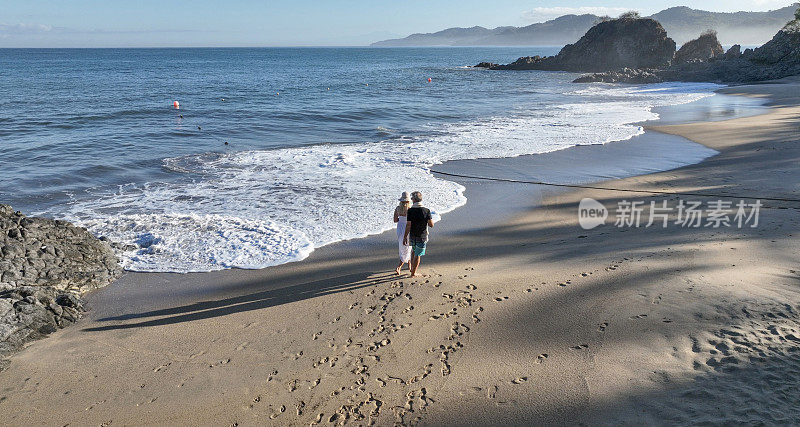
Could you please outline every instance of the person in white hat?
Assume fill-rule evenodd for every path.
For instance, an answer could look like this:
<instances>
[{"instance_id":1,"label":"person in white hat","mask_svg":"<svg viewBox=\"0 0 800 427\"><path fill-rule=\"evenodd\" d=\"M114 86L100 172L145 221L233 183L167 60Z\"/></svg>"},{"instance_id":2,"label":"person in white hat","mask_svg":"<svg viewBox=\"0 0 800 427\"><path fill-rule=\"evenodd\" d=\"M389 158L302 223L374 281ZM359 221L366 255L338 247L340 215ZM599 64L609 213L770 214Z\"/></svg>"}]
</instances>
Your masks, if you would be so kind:
<instances>
[{"instance_id":1,"label":"person in white hat","mask_svg":"<svg viewBox=\"0 0 800 427\"><path fill-rule=\"evenodd\" d=\"M401 274L401 270L404 264L408 263L410 269L411 251L411 247L404 243L404 238L406 229L407 217L407 213L411 203L411 200L407 192L403 192L399 199L399 204L394 211L394 222L398 225L396 230L399 248L400 263L395 270L398 276Z\"/></svg>"}]
</instances>

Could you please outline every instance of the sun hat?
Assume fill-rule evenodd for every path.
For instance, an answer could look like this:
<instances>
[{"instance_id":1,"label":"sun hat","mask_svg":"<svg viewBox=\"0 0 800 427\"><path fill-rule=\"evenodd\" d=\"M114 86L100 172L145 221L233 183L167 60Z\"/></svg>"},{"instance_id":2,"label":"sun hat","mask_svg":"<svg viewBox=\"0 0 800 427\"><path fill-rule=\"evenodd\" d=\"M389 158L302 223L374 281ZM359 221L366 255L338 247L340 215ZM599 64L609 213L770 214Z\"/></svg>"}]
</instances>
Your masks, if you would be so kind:
<instances>
[{"instance_id":1,"label":"sun hat","mask_svg":"<svg viewBox=\"0 0 800 427\"><path fill-rule=\"evenodd\" d=\"M398 200L401 201L406 202L410 201L410 198L407 192L403 192L401 196Z\"/></svg>"}]
</instances>

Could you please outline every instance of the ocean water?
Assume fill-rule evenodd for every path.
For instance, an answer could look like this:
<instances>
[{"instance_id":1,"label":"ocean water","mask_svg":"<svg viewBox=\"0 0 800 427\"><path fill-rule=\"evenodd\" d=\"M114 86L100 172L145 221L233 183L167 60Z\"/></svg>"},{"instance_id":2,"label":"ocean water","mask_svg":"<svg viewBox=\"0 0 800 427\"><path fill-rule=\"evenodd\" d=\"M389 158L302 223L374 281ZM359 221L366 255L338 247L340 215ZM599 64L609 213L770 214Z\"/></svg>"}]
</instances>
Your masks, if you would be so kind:
<instances>
[{"instance_id":1,"label":"ocean water","mask_svg":"<svg viewBox=\"0 0 800 427\"><path fill-rule=\"evenodd\" d=\"M321 245L381 232L392 227L391 212L401 191L422 190L427 205L441 216L466 202L461 185L431 175L429 167L449 160L506 157L549 152L573 146L625 140L642 133L639 122L657 119L654 108L683 104L709 97L718 86L707 84L672 84L629 86L570 84L575 74L544 72L496 72L466 67L481 61L508 62L524 55L554 54L553 48L345 48L249 49L136 49L0 50L0 202L30 213L68 219L125 246L119 253L128 270L188 272L234 268L259 268L301 259Z\"/></svg>"}]
</instances>

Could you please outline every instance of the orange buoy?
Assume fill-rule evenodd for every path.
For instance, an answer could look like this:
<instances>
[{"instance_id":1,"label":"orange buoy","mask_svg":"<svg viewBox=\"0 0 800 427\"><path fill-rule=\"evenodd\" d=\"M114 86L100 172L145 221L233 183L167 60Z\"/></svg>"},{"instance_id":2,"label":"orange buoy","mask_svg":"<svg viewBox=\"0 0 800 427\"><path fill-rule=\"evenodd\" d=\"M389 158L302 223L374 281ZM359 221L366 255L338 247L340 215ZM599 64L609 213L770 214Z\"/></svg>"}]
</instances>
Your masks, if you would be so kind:
<instances>
[{"instance_id":1,"label":"orange buoy","mask_svg":"<svg viewBox=\"0 0 800 427\"><path fill-rule=\"evenodd\" d=\"M431 83L432 81L432 80L430 77L427 79L428 83Z\"/></svg>"},{"instance_id":2,"label":"orange buoy","mask_svg":"<svg viewBox=\"0 0 800 427\"><path fill-rule=\"evenodd\" d=\"M179 109L180 105L178 101L174 101L173 104L173 105L175 109Z\"/></svg>"}]
</instances>

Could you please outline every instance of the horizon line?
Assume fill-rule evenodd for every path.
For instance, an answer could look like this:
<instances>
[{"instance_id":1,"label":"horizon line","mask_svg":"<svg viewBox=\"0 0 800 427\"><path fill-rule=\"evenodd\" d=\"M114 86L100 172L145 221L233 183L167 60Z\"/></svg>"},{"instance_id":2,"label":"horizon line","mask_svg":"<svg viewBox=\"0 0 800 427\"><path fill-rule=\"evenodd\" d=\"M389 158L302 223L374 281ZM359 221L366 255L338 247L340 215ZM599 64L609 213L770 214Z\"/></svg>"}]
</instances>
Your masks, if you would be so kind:
<instances>
[{"instance_id":1,"label":"horizon line","mask_svg":"<svg viewBox=\"0 0 800 427\"><path fill-rule=\"evenodd\" d=\"M476 45L454 46L450 45L392 46L354 45L255 45L251 46L243 45L232 45L230 46L112 46L94 47L90 46L70 47L0 47L0 50L6 49L7 50L13 49L20 50L25 49L29 50L88 49L242 49L246 48L253 49L307 48L311 49L316 48L367 48L382 49L405 48L521 48L544 47L550 48L555 47L562 47L565 45Z\"/></svg>"}]
</instances>

